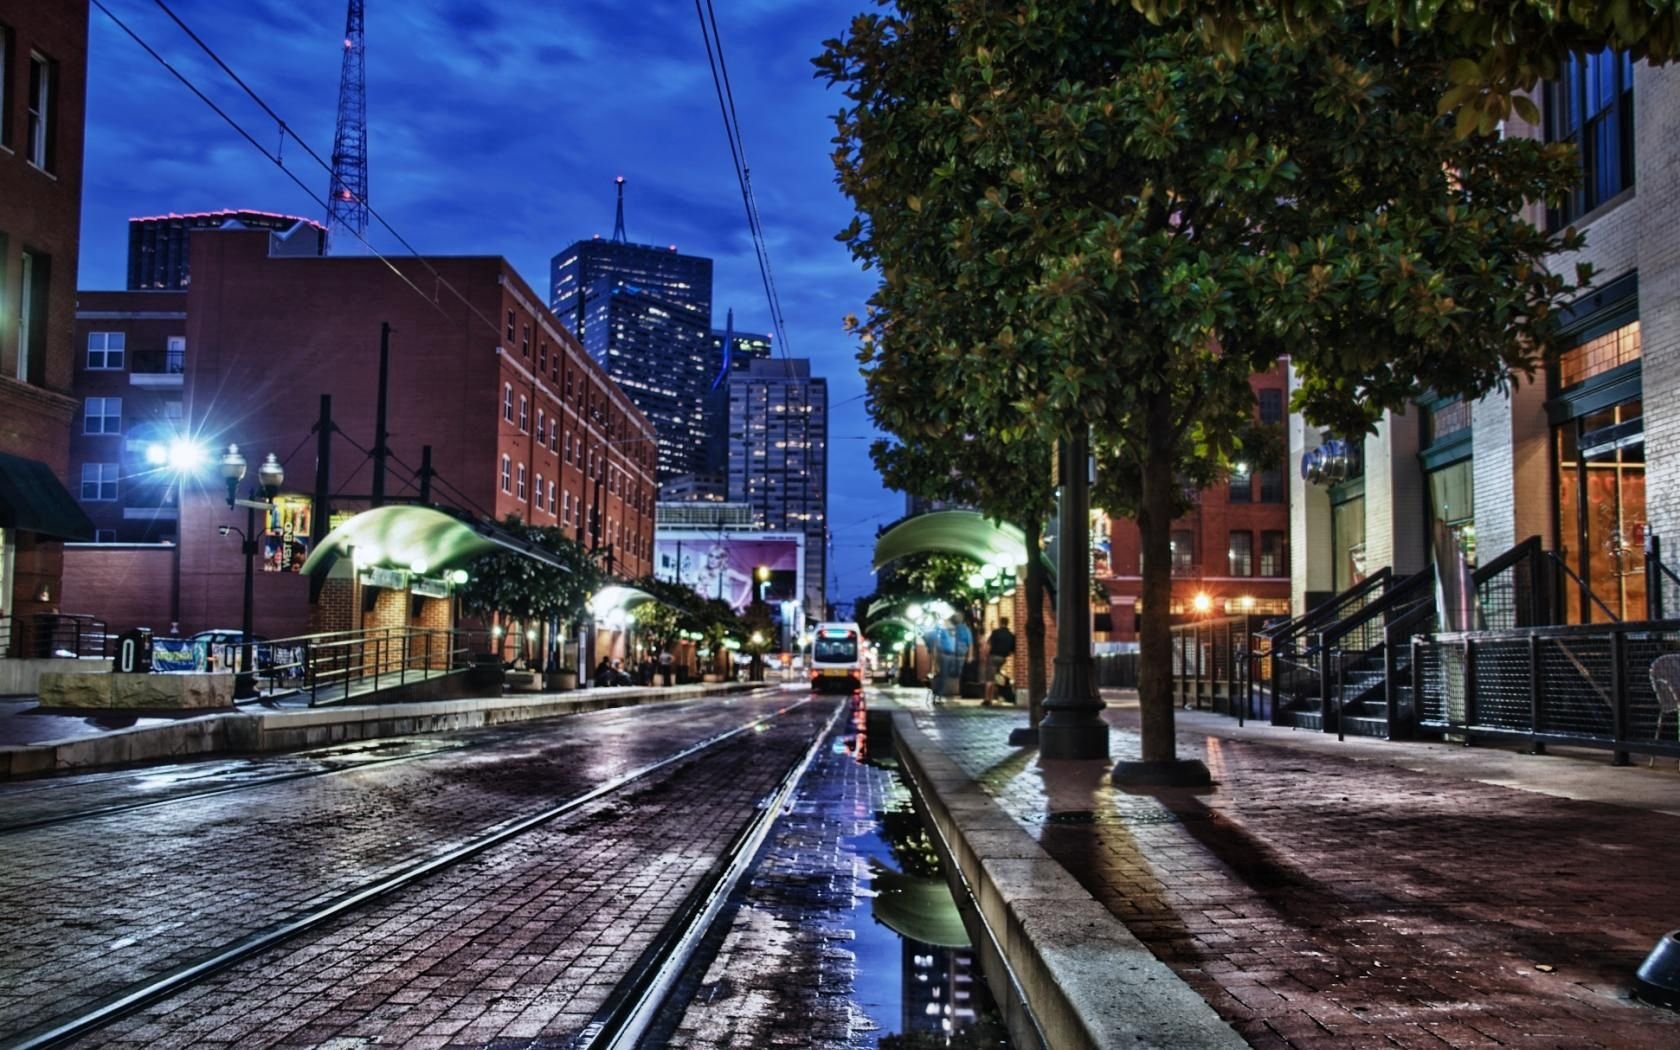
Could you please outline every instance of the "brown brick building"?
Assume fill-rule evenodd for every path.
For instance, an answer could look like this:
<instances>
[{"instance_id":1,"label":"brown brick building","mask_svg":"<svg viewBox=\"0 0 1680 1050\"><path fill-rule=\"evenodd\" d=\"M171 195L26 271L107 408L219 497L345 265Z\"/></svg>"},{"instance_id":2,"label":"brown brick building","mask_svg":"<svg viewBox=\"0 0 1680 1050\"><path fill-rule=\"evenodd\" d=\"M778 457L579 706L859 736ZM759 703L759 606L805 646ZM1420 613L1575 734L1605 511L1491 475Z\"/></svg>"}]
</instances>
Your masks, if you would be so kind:
<instances>
[{"instance_id":1,"label":"brown brick building","mask_svg":"<svg viewBox=\"0 0 1680 1050\"><path fill-rule=\"evenodd\" d=\"M182 325L179 433L212 450L208 463L180 484L177 580L154 600L149 625L161 630L178 621L182 632L239 626L243 568L238 535L220 536L218 525L244 526L244 510L229 511L216 464L227 444L237 443L249 462L248 487L267 453L275 453L286 469L277 509L259 529L266 535L256 593L256 631L271 638L304 632L324 623L305 579L295 573L309 538L316 467L316 427L322 395L331 395L334 428L328 486L334 519L371 505L377 393L381 324L390 323L387 502L418 501L423 447L431 448L430 501L483 517L517 516L534 524L553 525L610 555L615 573L635 577L650 571L653 537L655 434L650 424L563 328L506 261L496 257L373 258L279 256L265 231L205 230L191 238L191 285L185 293L82 293L81 335L127 326L124 342L168 352L172 322ZM121 439L128 470L145 475L145 447L168 436L172 417L166 412L131 424L157 423L156 432ZM133 527L136 505L118 490L124 526ZM185 305L185 320L175 321L163 297L178 295ZM69 583L82 603L97 602L72 573ZM158 505L138 484L129 490L149 508ZM127 382L155 374L128 371ZM108 381L84 370L86 383Z\"/></svg>"},{"instance_id":2,"label":"brown brick building","mask_svg":"<svg viewBox=\"0 0 1680 1050\"><path fill-rule=\"evenodd\" d=\"M86 0L0 0L0 655L5 655L11 625L55 610L59 604L63 538L80 538L87 525L66 495L68 438L76 403L69 397L73 373L72 333L82 180L88 9Z\"/></svg>"},{"instance_id":3,"label":"brown brick building","mask_svg":"<svg viewBox=\"0 0 1680 1050\"><path fill-rule=\"evenodd\" d=\"M1290 524L1290 475L1284 458L1273 464L1246 464L1248 472L1200 492L1190 512L1173 522L1173 582L1171 614L1175 623L1200 615L1285 615L1289 612L1290 582L1288 539ZM1110 522L1107 572L1099 562L1095 575L1111 596L1112 640L1131 641L1137 637L1136 607L1142 593L1140 536L1135 522L1116 518ZM1264 423L1284 425L1287 409L1287 374L1283 364L1251 377L1257 416ZM1207 595L1207 609L1198 613L1196 596Z\"/></svg>"}]
</instances>

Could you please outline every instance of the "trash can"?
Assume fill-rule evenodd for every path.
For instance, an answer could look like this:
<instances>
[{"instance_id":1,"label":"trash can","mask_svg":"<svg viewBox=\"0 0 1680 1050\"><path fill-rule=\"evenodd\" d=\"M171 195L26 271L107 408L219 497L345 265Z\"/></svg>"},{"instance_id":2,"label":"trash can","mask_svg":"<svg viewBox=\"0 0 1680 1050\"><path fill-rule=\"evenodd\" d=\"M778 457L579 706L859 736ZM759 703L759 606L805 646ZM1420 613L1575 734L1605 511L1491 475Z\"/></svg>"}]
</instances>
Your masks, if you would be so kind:
<instances>
[{"instance_id":1,"label":"trash can","mask_svg":"<svg viewBox=\"0 0 1680 1050\"><path fill-rule=\"evenodd\" d=\"M152 631L147 628L134 628L123 632L117 636L116 653L113 664L113 671L124 673L148 673L152 670L151 651Z\"/></svg>"},{"instance_id":2,"label":"trash can","mask_svg":"<svg viewBox=\"0 0 1680 1050\"><path fill-rule=\"evenodd\" d=\"M468 673L468 683L476 691L483 691L499 695L504 685L504 670L502 660L499 653L474 653L473 664Z\"/></svg>"}]
</instances>

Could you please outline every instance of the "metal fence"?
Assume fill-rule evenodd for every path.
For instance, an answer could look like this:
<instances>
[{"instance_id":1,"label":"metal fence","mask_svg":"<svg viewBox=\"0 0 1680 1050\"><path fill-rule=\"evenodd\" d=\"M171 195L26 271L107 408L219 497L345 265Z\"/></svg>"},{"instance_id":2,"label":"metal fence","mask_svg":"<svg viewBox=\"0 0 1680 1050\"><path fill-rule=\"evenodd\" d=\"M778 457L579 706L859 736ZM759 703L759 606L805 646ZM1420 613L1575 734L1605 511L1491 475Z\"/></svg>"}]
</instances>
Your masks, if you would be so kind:
<instances>
[{"instance_id":1,"label":"metal fence","mask_svg":"<svg viewBox=\"0 0 1680 1050\"><path fill-rule=\"evenodd\" d=\"M309 696L311 705L341 702L355 696L472 667L475 651L486 650L488 636L478 632L389 628L315 634L260 642L255 644L258 685L271 694L296 690Z\"/></svg>"},{"instance_id":2,"label":"metal fence","mask_svg":"<svg viewBox=\"0 0 1680 1050\"><path fill-rule=\"evenodd\" d=\"M0 617L0 655L18 658L67 658L90 659L108 658L112 655L114 640L105 621L89 615L71 614L36 614L22 617Z\"/></svg>"},{"instance_id":3,"label":"metal fence","mask_svg":"<svg viewBox=\"0 0 1680 1050\"><path fill-rule=\"evenodd\" d=\"M1239 721L1257 716L1257 698L1260 717L1267 717L1263 696L1258 695L1254 684L1266 674L1254 641L1269 619L1263 616L1241 615L1179 625L1171 628L1173 695L1179 705L1238 717Z\"/></svg>"},{"instance_id":4,"label":"metal fence","mask_svg":"<svg viewBox=\"0 0 1680 1050\"><path fill-rule=\"evenodd\" d=\"M1097 685L1104 688L1136 688L1138 683L1138 652L1128 651L1098 652L1093 655L1093 667Z\"/></svg>"},{"instance_id":5,"label":"metal fence","mask_svg":"<svg viewBox=\"0 0 1680 1050\"><path fill-rule=\"evenodd\" d=\"M1680 621L1669 620L1446 634L1412 640L1413 665L1419 683L1419 725L1435 731L1473 736L1526 738L1541 746L1550 743L1610 749L1622 763L1631 751L1680 757Z\"/></svg>"}]
</instances>

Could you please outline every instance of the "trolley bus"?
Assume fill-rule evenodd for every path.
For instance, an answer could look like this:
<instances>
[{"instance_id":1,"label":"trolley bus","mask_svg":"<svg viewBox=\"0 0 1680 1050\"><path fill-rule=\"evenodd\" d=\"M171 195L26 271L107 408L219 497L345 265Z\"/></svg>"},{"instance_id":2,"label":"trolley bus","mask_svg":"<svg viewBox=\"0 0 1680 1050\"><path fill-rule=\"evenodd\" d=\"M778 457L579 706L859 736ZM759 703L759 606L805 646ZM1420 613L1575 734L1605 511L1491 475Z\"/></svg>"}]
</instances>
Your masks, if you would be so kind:
<instances>
[{"instance_id":1,"label":"trolley bus","mask_svg":"<svg viewBox=\"0 0 1680 1050\"><path fill-rule=\"evenodd\" d=\"M835 689L851 692L861 690L865 676L865 656L861 631L857 623L830 622L817 624L812 636L812 655L810 667L812 690L816 692L827 692Z\"/></svg>"}]
</instances>

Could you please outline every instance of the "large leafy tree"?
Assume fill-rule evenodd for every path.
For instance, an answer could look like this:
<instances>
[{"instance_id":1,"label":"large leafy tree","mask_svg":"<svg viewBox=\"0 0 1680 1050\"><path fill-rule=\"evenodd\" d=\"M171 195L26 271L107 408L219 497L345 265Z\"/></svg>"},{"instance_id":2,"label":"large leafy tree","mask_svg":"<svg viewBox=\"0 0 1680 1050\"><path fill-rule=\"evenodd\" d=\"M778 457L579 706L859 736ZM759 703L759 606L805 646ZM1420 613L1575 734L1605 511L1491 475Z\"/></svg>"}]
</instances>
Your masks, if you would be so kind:
<instances>
[{"instance_id":1,"label":"large leafy tree","mask_svg":"<svg viewBox=\"0 0 1680 1050\"><path fill-rule=\"evenodd\" d=\"M547 562L512 552L498 552L481 557L471 567L469 581L461 594L467 611L483 615L502 615L524 622L539 621L554 617L564 624L574 624L582 616L591 594L601 585L602 577L596 563L584 547L567 537L560 528L527 525L516 516L510 516L499 525L503 530L523 540L551 559Z\"/></svg>"},{"instance_id":2,"label":"large leafy tree","mask_svg":"<svg viewBox=\"0 0 1680 1050\"><path fill-rule=\"evenodd\" d=\"M835 166L859 217L841 236L882 279L858 328L877 421L911 445L940 426L1014 443L1094 433L1141 526L1144 562L1140 689L1146 762L1175 755L1169 672L1170 526L1186 479L1228 470L1252 419L1248 377L1290 354L1301 382L1294 404L1316 423L1350 434L1364 431L1426 387L1472 398L1534 366L1550 345L1555 304L1574 288L1543 261L1579 238L1537 231L1519 215L1526 199L1556 199L1573 179L1573 159L1564 147L1459 133L1453 118L1436 115L1455 54L1437 35L1397 35L1362 18L1339 18L1310 36L1248 35L1233 56L1212 46L1188 17L1151 22L1124 0L1068 0L1011 6L971 0L903 0L887 13L861 15L817 60L820 73L843 88L849 103L837 118ZM913 378L918 401L881 393Z\"/></svg>"},{"instance_id":3,"label":"large leafy tree","mask_svg":"<svg viewBox=\"0 0 1680 1050\"><path fill-rule=\"evenodd\" d=\"M948 428L922 433L916 442L876 441L871 448L872 459L888 486L923 497L967 504L1023 530L1029 555L1023 582L1027 615L1024 627L1030 724L1037 727L1047 686L1044 605L1047 573L1042 559L1037 557L1045 523L1053 508L1049 449L1040 441L1026 440L1007 444ZM876 411L901 416L915 413L913 405L885 407L915 390L914 382L895 382L878 370L870 377Z\"/></svg>"}]
</instances>

